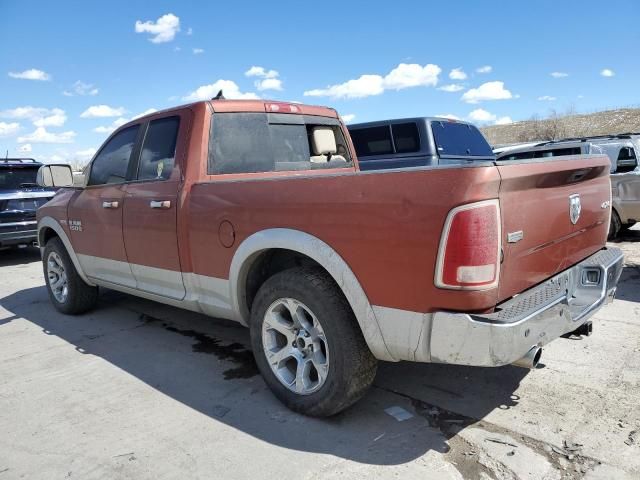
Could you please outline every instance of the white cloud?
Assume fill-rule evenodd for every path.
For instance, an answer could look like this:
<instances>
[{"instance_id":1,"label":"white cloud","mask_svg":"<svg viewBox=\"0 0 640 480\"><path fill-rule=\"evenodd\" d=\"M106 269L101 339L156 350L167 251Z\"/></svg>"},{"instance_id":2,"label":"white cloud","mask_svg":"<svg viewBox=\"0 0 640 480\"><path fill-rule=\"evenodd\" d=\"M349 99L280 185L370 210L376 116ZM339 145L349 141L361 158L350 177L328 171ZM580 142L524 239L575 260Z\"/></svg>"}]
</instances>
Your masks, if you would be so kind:
<instances>
[{"instance_id":1,"label":"white cloud","mask_svg":"<svg viewBox=\"0 0 640 480\"><path fill-rule=\"evenodd\" d=\"M502 116L504 117L500 117L493 123L496 125L504 125L508 124L513 123L513 120L508 116Z\"/></svg>"},{"instance_id":2,"label":"white cloud","mask_svg":"<svg viewBox=\"0 0 640 480\"><path fill-rule=\"evenodd\" d=\"M467 78L467 74L460 68L455 68L451 70L449 74L449 78L453 80L464 80Z\"/></svg>"},{"instance_id":3,"label":"white cloud","mask_svg":"<svg viewBox=\"0 0 640 480\"><path fill-rule=\"evenodd\" d=\"M346 123L348 123L352 121L356 118L356 115L354 114L344 114L346 115L341 115L342 120Z\"/></svg>"},{"instance_id":4,"label":"white cloud","mask_svg":"<svg viewBox=\"0 0 640 480\"><path fill-rule=\"evenodd\" d=\"M399 90L401 89L420 86L435 86L438 81L438 77L441 72L441 68L433 64L428 64L424 66L417 64L407 64L401 63L384 77L384 85L385 89Z\"/></svg>"},{"instance_id":5,"label":"white cloud","mask_svg":"<svg viewBox=\"0 0 640 480\"><path fill-rule=\"evenodd\" d=\"M537 98L537 100L542 101L555 101L557 98L553 96L545 95Z\"/></svg>"},{"instance_id":6,"label":"white cloud","mask_svg":"<svg viewBox=\"0 0 640 480\"><path fill-rule=\"evenodd\" d=\"M268 70L263 67L259 67L254 65L243 74L248 77L256 77L260 78L253 83L257 89L261 91L266 90L282 90L282 81L278 78L280 75L277 70Z\"/></svg>"},{"instance_id":7,"label":"white cloud","mask_svg":"<svg viewBox=\"0 0 640 480\"><path fill-rule=\"evenodd\" d=\"M613 70L606 68L600 72L600 73L601 76L606 77L611 77L615 76L615 72Z\"/></svg>"},{"instance_id":8,"label":"white cloud","mask_svg":"<svg viewBox=\"0 0 640 480\"><path fill-rule=\"evenodd\" d=\"M472 104L476 104L482 101L510 99L514 97L511 92L504 88L504 82L498 81L483 83L480 87L471 89L464 93L461 99L466 102Z\"/></svg>"},{"instance_id":9,"label":"white cloud","mask_svg":"<svg viewBox=\"0 0 640 480\"><path fill-rule=\"evenodd\" d=\"M275 78L266 78L261 80L257 80L255 83L256 88L260 91L269 90L275 90L282 91L282 80Z\"/></svg>"},{"instance_id":10,"label":"white cloud","mask_svg":"<svg viewBox=\"0 0 640 480\"><path fill-rule=\"evenodd\" d=\"M48 126L53 127L59 127L63 126L67 119L67 117L63 109L55 108L42 117L34 120L33 124L38 127L44 127Z\"/></svg>"},{"instance_id":11,"label":"white cloud","mask_svg":"<svg viewBox=\"0 0 640 480\"><path fill-rule=\"evenodd\" d=\"M193 48L192 50L194 55L196 55L201 54L205 52L205 50L201 48Z\"/></svg>"},{"instance_id":12,"label":"white cloud","mask_svg":"<svg viewBox=\"0 0 640 480\"><path fill-rule=\"evenodd\" d=\"M174 40L176 33L180 31L180 18L171 13L168 13L158 18L156 22L150 21L143 22L139 20L135 22L135 33L148 33L153 36L149 39L152 43L164 43Z\"/></svg>"},{"instance_id":13,"label":"white cloud","mask_svg":"<svg viewBox=\"0 0 640 480\"><path fill-rule=\"evenodd\" d=\"M64 96L72 96L76 95L81 96L94 96L99 93L99 89L92 84L88 84L78 80L72 86L70 90L63 91Z\"/></svg>"},{"instance_id":14,"label":"white cloud","mask_svg":"<svg viewBox=\"0 0 640 480\"><path fill-rule=\"evenodd\" d=\"M104 126L99 126L93 129L94 132L99 133L110 133L112 132L121 126L131 121L146 115L157 112L158 110L154 108L150 108L130 118L120 117L114 120L110 125Z\"/></svg>"},{"instance_id":15,"label":"white cloud","mask_svg":"<svg viewBox=\"0 0 640 480\"><path fill-rule=\"evenodd\" d=\"M441 68L433 64L429 64L422 66L418 64L409 64L401 63L384 77L376 74L365 74L356 79L349 80L340 84L331 85L323 89L315 89L303 92L305 96L326 96L334 98L362 98L381 94L386 90L399 90L412 87L423 86L435 86L438 81L438 77L441 72Z\"/></svg>"},{"instance_id":16,"label":"white cloud","mask_svg":"<svg viewBox=\"0 0 640 480\"><path fill-rule=\"evenodd\" d=\"M453 114L439 114L435 116L441 118L445 118L453 120L459 120L461 119L457 116Z\"/></svg>"},{"instance_id":17,"label":"white cloud","mask_svg":"<svg viewBox=\"0 0 640 480\"><path fill-rule=\"evenodd\" d=\"M110 125L106 126L99 126L93 129L94 132L99 133L110 133L125 123L129 122L129 119L123 117L119 117L113 121Z\"/></svg>"},{"instance_id":18,"label":"white cloud","mask_svg":"<svg viewBox=\"0 0 640 480\"><path fill-rule=\"evenodd\" d=\"M499 117L483 109L479 108L469 113L468 119L474 122L485 123L492 123L496 125L502 125L512 123L512 119L508 116Z\"/></svg>"},{"instance_id":19,"label":"white cloud","mask_svg":"<svg viewBox=\"0 0 640 480\"><path fill-rule=\"evenodd\" d=\"M230 99L256 99L260 98L254 93L250 92L245 93L241 92L237 84L230 80L221 79L209 85L204 85L199 87L195 90L187 95L182 97L182 100L191 101L208 100L216 96L219 91L222 90L225 98Z\"/></svg>"},{"instance_id":20,"label":"white cloud","mask_svg":"<svg viewBox=\"0 0 640 480\"><path fill-rule=\"evenodd\" d=\"M149 114L157 112L158 110L154 108L150 108L138 114L133 116L131 119L132 120Z\"/></svg>"},{"instance_id":21,"label":"white cloud","mask_svg":"<svg viewBox=\"0 0 640 480\"><path fill-rule=\"evenodd\" d=\"M279 76L279 72L275 70L271 69L272 70L267 70L263 67L259 66L253 66L245 72L245 76L249 77L272 78L276 78Z\"/></svg>"},{"instance_id":22,"label":"white cloud","mask_svg":"<svg viewBox=\"0 0 640 480\"><path fill-rule=\"evenodd\" d=\"M32 145L28 143L21 145L17 149L19 153L30 153L32 150Z\"/></svg>"},{"instance_id":23,"label":"white cloud","mask_svg":"<svg viewBox=\"0 0 640 480\"><path fill-rule=\"evenodd\" d=\"M445 85L437 88L439 90L447 92L455 92L453 93L460 91L464 89L464 86L463 86L459 84L448 84L450 85Z\"/></svg>"},{"instance_id":24,"label":"white cloud","mask_svg":"<svg viewBox=\"0 0 640 480\"><path fill-rule=\"evenodd\" d=\"M324 89L314 89L304 92L304 96L318 97L321 96L328 96L334 98L363 98L369 96L379 95L384 92L383 77L376 75L362 75L357 79L353 79L343 83L329 86Z\"/></svg>"},{"instance_id":25,"label":"white cloud","mask_svg":"<svg viewBox=\"0 0 640 480\"><path fill-rule=\"evenodd\" d=\"M6 137L15 135L20 129L20 124L17 122L5 123L7 122L0 122L0 137Z\"/></svg>"},{"instance_id":26,"label":"white cloud","mask_svg":"<svg viewBox=\"0 0 640 480\"><path fill-rule=\"evenodd\" d=\"M193 33L193 29L190 27L189 27L186 33L186 35L191 36Z\"/></svg>"},{"instance_id":27,"label":"white cloud","mask_svg":"<svg viewBox=\"0 0 640 480\"><path fill-rule=\"evenodd\" d=\"M493 69L492 66L488 65L486 65L476 69L476 72L480 74L484 74L491 73Z\"/></svg>"},{"instance_id":28,"label":"white cloud","mask_svg":"<svg viewBox=\"0 0 640 480\"><path fill-rule=\"evenodd\" d=\"M555 71L549 74L554 78L564 78L569 76L569 74L568 73Z\"/></svg>"},{"instance_id":29,"label":"white cloud","mask_svg":"<svg viewBox=\"0 0 640 480\"><path fill-rule=\"evenodd\" d=\"M175 46L174 49L174 51L178 52L181 51L181 47L177 46Z\"/></svg>"},{"instance_id":30,"label":"white cloud","mask_svg":"<svg viewBox=\"0 0 640 480\"><path fill-rule=\"evenodd\" d=\"M275 90L282 91L282 82L279 78L279 72L272 69L268 70L260 66L253 66L245 72L245 76L250 77L258 77L259 79L254 82L255 87L260 91L269 90Z\"/></svg>"},{"instance_id":31,"label":"white cloud","mask_svg":"<svg viewBox=\"0 0 640 480\"><path fill-rule=\"evenodd\" d=\"M468 117L471 121L482 122L490 122L496 120L496 115L489 112L483 109L479 108L469 113Z\"/></svg>"},{"instance_id":32,"label":"white cloud","mask_svg":"<svg viewBox=\"0 0 640 480\"><path fill-rule=\"evenodd\" d=\"M92 118L115 117L121 116L127 111L122 107L116 108L108 106L109 105L98 105L92 106L85 110L79 117L86 118Z\"/></svg>"},{"instance_id":33,"label":"white cloud","mask_svg":"<svg viewBox=\"0 0 640 480\"><path fill-rule=\"evenodd\" d=\"M37 127L35 131L27 135L18 137L18 143L72 143L76 133L73 131L69 131L57 133L49 132L43 127Z\"/></svg>"},{"instance_id":34,"label":"white cloud","mask_svg":"<svg viewBox=\"0 0 640 480\"><path fill-rule=\"evenodd\" d=\"M26 107L19 107L2 111L0 111L0 118L23 119L29 120L36 126L61 126L65 123L67 118L64 110L57 108L50 109L38 107L24 106Z\"/></svg>"},{"instance_id":35,"label":"white cloud","mask_svg":"<svg viewBox=\"0 0 640 480\"><path fill-rule=\"evenodd\" d=\"M9 77L17 79L21 79L43 81L47 81L51 80L51 75L41 70L35 69L29 69L22 72L9 72Z\"/></svg>"},{"instance_id":36,"label":"white cloud","mask_svg":"<svg viewBox=\"0 0 640 480\"><path fill-rule=\"evenodd\" d=\"M77 151L75 153L75 157L80 160L83 161L89 161L93 156L96 153L97 149L92 147L86 149Z\"/></svg>"}]
</instances>

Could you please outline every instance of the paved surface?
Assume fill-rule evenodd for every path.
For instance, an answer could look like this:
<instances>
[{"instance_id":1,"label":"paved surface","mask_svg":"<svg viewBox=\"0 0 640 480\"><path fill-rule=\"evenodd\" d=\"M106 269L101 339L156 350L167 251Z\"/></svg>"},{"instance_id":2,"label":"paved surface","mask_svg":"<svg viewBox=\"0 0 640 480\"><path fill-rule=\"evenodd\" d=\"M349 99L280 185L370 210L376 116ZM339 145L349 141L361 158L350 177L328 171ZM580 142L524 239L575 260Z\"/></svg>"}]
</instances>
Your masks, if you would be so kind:
<instances>
[{"instance_id":1,"label":"paved surface","mask_svg":"<svg viewBox=\"0 0 640 480\"><path fill-rule=\"evenodd\" d=\"M299 479L348 478L458 479L567 478L608 479L640 478L640 432L640 388L640 231L631 231L620 244L628 259L617 300L596 315L594 336L580 340L560 339L545 349L540 368L532 372L514 367L488 369L402 363L381 365L373 390L353 408L330 420L316 420L293 414L275 400L257 373L248 348L248 331L229 322L219 321L114 292L102 292L99 309L80 317L61 316L49 305L37 251L0 252L0 480L23 478L34 479L294 478ZM401 422L384 411L393 406L402 408L412 416Z\"/></svg>"}]
</instances>

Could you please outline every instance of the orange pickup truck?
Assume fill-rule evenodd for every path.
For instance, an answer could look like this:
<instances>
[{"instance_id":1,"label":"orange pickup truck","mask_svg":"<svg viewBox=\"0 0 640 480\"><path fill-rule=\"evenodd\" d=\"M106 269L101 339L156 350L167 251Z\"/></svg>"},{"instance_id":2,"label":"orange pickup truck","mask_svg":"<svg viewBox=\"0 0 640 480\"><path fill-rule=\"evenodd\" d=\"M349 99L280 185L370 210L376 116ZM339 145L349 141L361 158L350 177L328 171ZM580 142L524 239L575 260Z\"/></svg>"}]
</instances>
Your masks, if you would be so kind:
<instances>
[{"instance_id":1,"label":"orange pickup truck","mask_svg":"<svg viewBox=\"0 0 640 480\"><path fill-rule=\"evenodd\" d=\"M543 345L567 333L590 334L590 315L613 297L622 267L622 252L605 246L611 210L609 160L605 155L500 163L492 159L383 171L360 172L349 134L335 109L257 100L242 101L218 99L174 108L135 119L114 132L93 157L82 186L74 186L68 166L48 165L39 170L40 185L61 187L53 199L38 210L38 235L47 287L53 304L61 313L80 314L95 306L100 286L218 317L235 320L249 327L255 360L270 389L290 408L309 415L330 416L354 403L373 381L378 360L429 362L495 367L512 363L531 368L538 362Z\"/></svg>"}]
</instances>

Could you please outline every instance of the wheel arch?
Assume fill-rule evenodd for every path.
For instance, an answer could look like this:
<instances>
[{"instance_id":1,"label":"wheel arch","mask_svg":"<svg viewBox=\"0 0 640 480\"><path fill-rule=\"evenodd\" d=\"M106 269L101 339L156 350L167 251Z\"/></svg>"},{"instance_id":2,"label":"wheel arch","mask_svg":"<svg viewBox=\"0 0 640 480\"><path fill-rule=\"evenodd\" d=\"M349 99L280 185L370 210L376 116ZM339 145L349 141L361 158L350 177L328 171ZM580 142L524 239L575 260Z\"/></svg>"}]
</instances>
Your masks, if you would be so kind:
<instances>
[{"instance_id":1,"label":"wheel arch","mask_svg":"<svg viewBox=\"0 0 640 480\"><path fill-rule=\"evenodd\" d=\"M325 242L307 233L292 229L276 228L261 231L253 234L242 242L237 249L232 260L229 275L230 298L234 312L243 323L247 324L250 315L248 303L251 295L251 287L247 285L250 271L265 254L274 250L287 251L318 265L324 269L331 276L343 293L352 309L366 342L374 356L381 360L394 361L386 346L374 311L362 287L353 272L343 258Z\"/></svg>"},{"instance_id":2,"label":"wheel arch","mask_svg":"<svg viewBox=\"0 0 640 480\"><path fill-rule=\"evenodd\" d=\"M82 268L78 258L66 233L58 221L52 217L47 216L38 221L38 243L42 252L47 241L54 237L60 238L70 257L73 263L75 268L82 280L92 287L96 285L87 278Z\"/></svg>"}]
</instances>

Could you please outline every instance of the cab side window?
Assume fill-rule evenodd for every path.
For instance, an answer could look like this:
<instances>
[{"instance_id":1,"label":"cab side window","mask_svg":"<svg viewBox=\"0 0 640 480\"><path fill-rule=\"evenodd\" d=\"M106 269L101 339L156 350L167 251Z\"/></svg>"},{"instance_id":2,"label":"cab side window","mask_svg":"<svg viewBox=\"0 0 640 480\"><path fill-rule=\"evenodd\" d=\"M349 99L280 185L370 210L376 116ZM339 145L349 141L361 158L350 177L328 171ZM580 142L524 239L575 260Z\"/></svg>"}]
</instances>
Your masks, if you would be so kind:
<instances>
[{"instance_id":1,"label":"cab side window","mask_svg":"<svg viewBox=\"0 0 640 480\"><path fill-rule=\"evenodd\" d=\"M92 163L88 185L93 185L116 184L125 182L132 151L134 147L139 128L139 125L135 125L119 132L103 147L98 155Z\"/></svg>"},{"instance_id":2,"label":"cab side window","mask_svg":"<svg viewBox=\"0 0 640 480\"><path fill-rule=\"evenodd\" d=\"M180 120L178 116L159 119L150 122L142 147L138 172L138 180L165 180L169 178L174 167L177 138Z\"/></svg>"}]
</instances>

